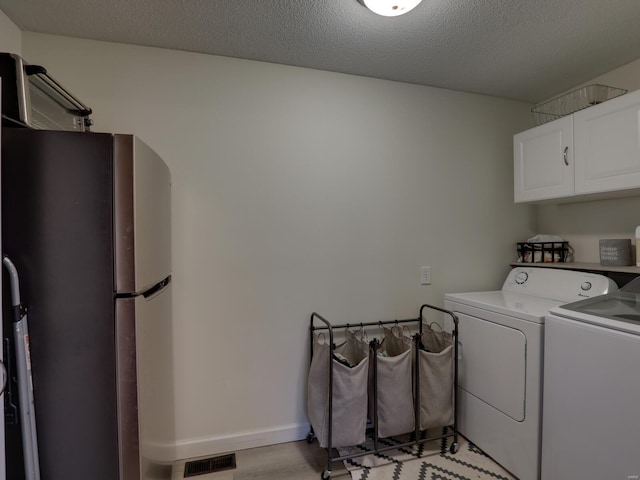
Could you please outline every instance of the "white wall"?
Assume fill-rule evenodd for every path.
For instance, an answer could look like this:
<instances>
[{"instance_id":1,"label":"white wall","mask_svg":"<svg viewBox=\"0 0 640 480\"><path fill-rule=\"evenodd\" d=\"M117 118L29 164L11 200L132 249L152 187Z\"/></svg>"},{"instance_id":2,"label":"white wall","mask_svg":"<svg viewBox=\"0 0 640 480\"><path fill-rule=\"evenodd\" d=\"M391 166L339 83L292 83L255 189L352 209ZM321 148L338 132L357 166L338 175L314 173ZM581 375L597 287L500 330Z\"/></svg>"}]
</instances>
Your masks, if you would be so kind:
<instances>
[{"instance_id":1,"label":"white wall","mask_svg":"<svg viewBox=\"0 0 640 480\"><path fill-rule=\"evenodd\" d=\"M599 263L599 239L612 238L630 238L635 245L635 229L640 223L640 196L611 200L558 205L549 205L539 206L536 214L538 229L541 233L550 233L562 235L573 246L575 253L575 261ZM640 89L640 59L586 82L580 86L597 83L603 84L632 91Z\"/></svg>"},{"instance_id":2,"label":"white wall","mask_svg":"<svg viewBox=\"0 0 640 480\"><path fill-rule=\"evenodd\" d=\"M587 81L575 87L569 89L564 93L567 93L583 86L594 84L602 84L631 91L640 89L640 58L623 66Z\"/></svg>"},{"instance_id":3,"label":"white wall","mask_svg":"<svg viewBox=\"0 0 640 480\"><path fill-rule=\"evenodd\" d=\"M22 50L22 33L15 23L14 23L7 17L5 13L0 10L0 52L16 53L16 54L20 55Z\"/></svg>"},{"instance_id":4,"label":"white wall","mask_svg":"<svg viewBox=\"0 0 640 480\"><path fill-rule=\"evenodd\" d=\"M530 117L528 104L445 90L258 62L36 34L24 32L24 53L31 61L46 65L51 73L95 111L96 131L135 132L166 159L173 173L174 257L174 298L178 456L196 456L300 438L307 433L304 392L308 357L308 319L313 310L339 323L415 317L422 302L441 305L443 292L498 288L515 256L514 243L533 233L533 207L513 204L512 134L527 127ZM419 267L432 265L433 285L419 286Z\"/></svg>"}]
</instances>

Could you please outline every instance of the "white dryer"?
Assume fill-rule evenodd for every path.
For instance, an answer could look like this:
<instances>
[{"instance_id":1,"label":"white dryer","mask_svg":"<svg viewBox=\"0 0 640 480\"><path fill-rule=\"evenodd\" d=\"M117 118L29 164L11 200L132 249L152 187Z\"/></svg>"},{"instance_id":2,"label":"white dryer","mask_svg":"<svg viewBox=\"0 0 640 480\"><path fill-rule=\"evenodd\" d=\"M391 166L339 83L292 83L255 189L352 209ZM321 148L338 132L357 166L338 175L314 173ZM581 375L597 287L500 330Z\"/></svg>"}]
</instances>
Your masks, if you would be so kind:
<instances>
[{"instance_id":1,"label":"white dryer","mask_svg":"<svg viewBox=\"0 0 640 480\"><path fill-rule=\"evenodd\" d=\"M602 275L548 268L518 267L509 272L501 291L445 294L445 308L457 314L459 321L458 427L460 432L504 467L521 480L536 480L540 479L541 412L544 332L544 320L550 309L567 303L617 290L615 283Z\"/></svg>"}]
</instances>

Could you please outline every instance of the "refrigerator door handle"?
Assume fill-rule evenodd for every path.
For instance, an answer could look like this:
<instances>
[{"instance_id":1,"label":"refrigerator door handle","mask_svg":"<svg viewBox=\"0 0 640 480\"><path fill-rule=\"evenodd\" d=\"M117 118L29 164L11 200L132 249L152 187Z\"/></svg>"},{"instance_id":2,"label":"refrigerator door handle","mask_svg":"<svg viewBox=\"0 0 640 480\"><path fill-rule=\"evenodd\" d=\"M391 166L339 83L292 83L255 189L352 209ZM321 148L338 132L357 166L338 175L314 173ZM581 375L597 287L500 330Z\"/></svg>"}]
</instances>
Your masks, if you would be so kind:
<instances>
[{"instance_id":1,"label":"refrigerator door handle","mask_svg":"<svg viewBox=\"0 0 640 480\"><path fill-rule=\"evenodd\" d=\"M149 300L160 292L170 284L171 280L171 275L170 275L164 279L153 286L141 294L145 297L145 299Z\"/></svg>"},{"instance_id":2,"label":"refrigerator door handle","mask_svg":"<svg viewBox=\"0 0 640 480\"><path fill-rule=\"evenodd\" d=\"M171 275L162 280L146 290L139 292L125 293L121 293L115 294L115 299L129 299L133 298L142 297L147 300L151 300L152 298L156 296L164 290L171 282Z\"/></svg>"}]
</instances>

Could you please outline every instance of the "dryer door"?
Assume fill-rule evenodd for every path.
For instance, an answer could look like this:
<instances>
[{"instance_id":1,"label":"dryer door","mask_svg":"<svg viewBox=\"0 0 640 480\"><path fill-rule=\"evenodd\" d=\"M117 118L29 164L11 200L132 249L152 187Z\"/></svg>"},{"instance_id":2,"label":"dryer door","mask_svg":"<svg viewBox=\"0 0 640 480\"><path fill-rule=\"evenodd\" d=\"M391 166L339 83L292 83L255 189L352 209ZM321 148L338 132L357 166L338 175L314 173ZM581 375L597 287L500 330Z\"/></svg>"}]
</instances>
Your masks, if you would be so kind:
<instances>
[{"instance_id":1,"label":"dryer door","mask_svg":"<svg viewBox=\"0 0 640 480\"><path fill-rule=\"evenodd\" d=\"M459 320L459 387L520 423L525 417L526 350L526 336L519 330L462 313L457 313Z\"/></svg>"}]
</instances>

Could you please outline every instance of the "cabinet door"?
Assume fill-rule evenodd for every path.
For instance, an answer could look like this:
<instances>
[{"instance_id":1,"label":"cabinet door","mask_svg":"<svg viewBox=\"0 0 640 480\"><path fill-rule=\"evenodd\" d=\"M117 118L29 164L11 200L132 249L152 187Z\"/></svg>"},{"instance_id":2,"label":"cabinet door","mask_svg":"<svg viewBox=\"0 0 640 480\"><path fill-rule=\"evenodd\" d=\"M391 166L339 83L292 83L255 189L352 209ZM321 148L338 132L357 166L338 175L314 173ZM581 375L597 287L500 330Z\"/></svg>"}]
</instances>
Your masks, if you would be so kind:
<instances>
[{"instance_id":1,"label":"cabinet door","mask_svg":"<svg viewBox=\"0 0 640 480\"><path fill-rule=\"evenodd\" d=\"M575 194L613 191L640 187L640 90L606 102L595 107L585 109L574 114L575 174Z\"/></svg>"},{"instance_id":2,"label":"cabinet door","mask_svg":"<svg viewBox=\"0 0 640 480\"><path fill-rule=\"evenodd\" d=\"M573 195L574 184L573 145L573 129L572 116L568 116L523 132L514 136L514 198L516 203L521 202L559 198Z\"/></svg>"}]
</instances>

